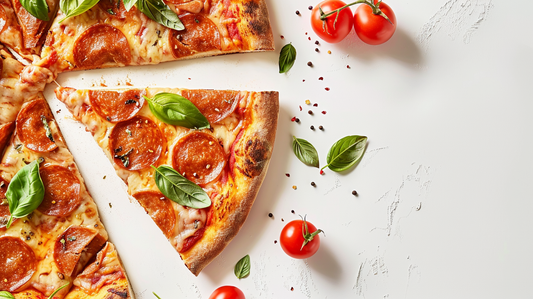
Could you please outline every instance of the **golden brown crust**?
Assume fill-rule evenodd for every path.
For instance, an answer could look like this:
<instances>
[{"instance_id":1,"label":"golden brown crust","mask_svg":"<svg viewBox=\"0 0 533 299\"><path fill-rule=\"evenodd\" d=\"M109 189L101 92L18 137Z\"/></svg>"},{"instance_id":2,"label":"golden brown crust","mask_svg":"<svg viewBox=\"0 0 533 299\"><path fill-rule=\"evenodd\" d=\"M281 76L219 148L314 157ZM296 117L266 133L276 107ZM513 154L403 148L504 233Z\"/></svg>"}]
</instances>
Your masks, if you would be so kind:
<instances>
[{"instance_id":1,"label":"golden brown crust","mask_svg":"<svg viewBox=\"0 0 533 299\"><path fill-rule=\"evenodd\" d=\"M242 10L242 18L239 24L239 31L243 38L244 42L248 44L243 48L257 51L272 51L275 49L272 31L270 24L268 10L265 0L241 0Z\"/></svg>"},{"instance_id":2,"label":"golden brown crust","mask_svg":"<svg viewBox=\"0 0 533 299\"><path fill-rule=\"evenodd\" d=\"M246 114L245 125L242 136L235 145L234 186L232 190L236 191L233 197L226 202L225 208L229 210L221 220L215 220L207 227L203 238L188 251L182 254L184 262L191 272L196 275L216 257L220 254L238 232L244 223L254 202L267 171L274 144L279 110L279 92L261 92L255 93L253 101Z\"/></svg>"}]
</instances>

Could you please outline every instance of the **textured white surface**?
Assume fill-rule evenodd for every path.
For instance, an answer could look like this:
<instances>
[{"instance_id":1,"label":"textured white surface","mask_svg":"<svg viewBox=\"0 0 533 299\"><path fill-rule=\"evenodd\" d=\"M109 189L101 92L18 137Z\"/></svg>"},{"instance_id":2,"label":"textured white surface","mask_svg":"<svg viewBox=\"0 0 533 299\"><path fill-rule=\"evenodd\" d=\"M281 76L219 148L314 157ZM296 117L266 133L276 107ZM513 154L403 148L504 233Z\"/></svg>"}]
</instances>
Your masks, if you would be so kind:
<instances>
[{"instance_id":1,"label":"textured white surface","mask_svg":"<svg viewBox=\"0 0 533 299\"><path fill-rule=\"evenodd\" d=\"M308 6L318 4L307 0L269 0L269 8L277 51L272 53L232 55L151 66L77 72L60 75L57 81L64 86L85 88L104 83L109 86L128 83L138 86L172 86L192 88L279 90L281 107L276 144L269 171L249 218L239 234L220 256L197 277L191 275L159 230L138 204L130 202L124 186L92 139L53 96L53 85L46 92L60 125L90 190L98 204L100 213L121 255L138 298L154 298L153 291L163 298L207 298L216 287L227 284L237 285L249 298L533 298L533 291L529 286L533 264L532 218L533 146L533 103L530 89L533 76L533 34L527 13L533 9L532 1L463 0L409 1L391 0L387 2L395 11L399 24L395 36L383 46L368 46L359 41L353 31L344 42L333 45L322 42L315 53L315 35L310 27ZM324 176L297 161L290 148L291 134L307 139L317 147L323 166L330 144L351 133L369 136L368 151L357 168L342 174L327 171ZM284 254L276 241L284 224L298 216L307 214L308 219L326 232L319 253L307 260L294 260ZM277 64L279 49L291 41L298 51L296 64L288 74L278 74ZM251 276L240 281L232 274L235 263L248 253L252 261ZM325 131L310 131L309 125L324 125ZM318 109L305 106L306 99L319 104ZM290 122L292 116L300 117L301 124ZM357 198L350 193L354 189L360 194ZM306 113L310 108L316 113L312 116Z\"/></svg>"}]
</instances>

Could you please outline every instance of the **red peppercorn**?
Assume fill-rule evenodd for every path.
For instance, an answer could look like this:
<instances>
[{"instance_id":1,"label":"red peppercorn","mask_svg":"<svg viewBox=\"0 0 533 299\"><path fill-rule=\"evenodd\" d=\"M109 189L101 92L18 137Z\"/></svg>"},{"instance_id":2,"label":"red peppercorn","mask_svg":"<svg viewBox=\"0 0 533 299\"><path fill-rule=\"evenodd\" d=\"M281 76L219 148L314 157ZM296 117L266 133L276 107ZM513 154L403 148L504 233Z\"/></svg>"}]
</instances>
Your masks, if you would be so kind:
<instances>
[{"instance_id":1,"label":"red peppercorn","mask_svg":"<svg viewBox=\"0 0 533 299\"><path fill-rule=\"evenodd\" d=\"M323 175L324 173L324 171L322 170L320 170L320 174Z\"/></svg>"},{"instance_id":2,"label":"red peppercorn","mask_svg":"<svg viewBox=\"0 0 533 299\"><path fill-rule=\"evenodd\" d=\"M324 77L319 77L318 80L322 81L323 79L324 81Z\"/></svg>"},{"instance_id":3,"label":"red peppercorn","mask_svg":"<svg viewBox=\"0 0 533 299\"><path fill-rule=\"evenodd\" d=\"M284 40L284 36L283 35L280 36L282 40L283 38Z\"/></svg>"},{"instance_id":4,"label":"red peppercorn","mask_svg":"<svg viewBox=\"0 0 533 299\"><path fill-rule=\"evenodd\" d=\"M326 91L330 91L330 88L328 87L325 88Z\"/></svg>"},{"instance_id":5,"label":"red peppercorn","mask_svg":"<svg viewBox=\"0 0 533 299\"><path fill-rule=\"evenodd\" d=\"M351 68L350 65L347 65L347 68L350 69Z\"/></svg>"},{"instance_id":6,"label":"red peppercorn","mask_svg":"<svg viewBox=\"0 0 533 299\"><path fill-rule=\"evenodd\" d=\"M296 121L296 117L294 117L290 119L292 120L290 121L295 122Z\"/></svg>"},{"instance_id":7,"label":"red peppercorn","mask_svg":"<svg viewBox=\"0 0 533 299\"><path fill-rule=\"evenodd\" d=\"M299 107L300 111L302 111L302 107L300 105Z\"/></svg>"},{"instance_id":8,"label":"red peppercorn","mask_svg":"<svg viewBox=\"0 0 533 299\"><path fill-rule=\"evenodd\" d=\"M310 111L309 109L308 114L313 115L313 111L311 109Z\"/></svg>"},{"instance_id":9,"label":"red peppercorn","mask_svg":"<svg viewBox=\"0 0 533 299\"><path fill-rule=\"evenodd\" d=\"M322 111L322 114L326 115L324 114L328 113L326 111Z\"/></svg>"},{"instance_id":10,"label":"red peppercorn","mask_svg":"<svg viewBox=\"0 0 533 299\"><path fill-rule=\"evenodd\" d=\"M288 177L290 177L290 174L288 173L284 174Z\"/></svg>"},{"instance_id":11,"label":"red peppercorn","mask_svg":"<svg viewBox=\"0 0 533 299\"><path fill-rule=\"evenodd\" d=\"M314 107L318 107L318 103L314 103L313 105Z\"/></svg>"}]
</instances>

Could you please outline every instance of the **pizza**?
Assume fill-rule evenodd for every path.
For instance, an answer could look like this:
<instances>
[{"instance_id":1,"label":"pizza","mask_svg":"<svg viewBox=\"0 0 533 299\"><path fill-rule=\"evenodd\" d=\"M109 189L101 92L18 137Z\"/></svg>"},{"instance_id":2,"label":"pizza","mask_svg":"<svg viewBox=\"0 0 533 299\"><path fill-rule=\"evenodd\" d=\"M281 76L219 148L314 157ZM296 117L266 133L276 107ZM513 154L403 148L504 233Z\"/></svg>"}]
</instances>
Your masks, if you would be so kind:
<instances>
[{"instance_id":1,"label":"pizza","mask_svg":"<svg viewBox=\"0 0 533 299\"><path fill-rule=\"evenodd\" d=\"M223 250L243 225L254 201L266 173L274 144L279 108L277 92L260 92L221 90L196 90L173 88L143 88L78 90L60 87L55 90L57 98L67 106L73 117L85 125L128 187L128 193L143 207L180 255L187 268L196 275ZM208 123L204 126L187 127L167 123L152 105L157 97L185 98L203 115ZM179 185L183 194L172 197L180 190L162 188L163 175L178 179L172 184ZM190 205L192 194L205 192L208 203L201 206ZM199 119L198 115L187 115L186 120ZM176 112L166 111L165 116ZM176 103L167 100L169 106Z\"/></svg>"},{"instance_id":2,"label":"pizza","mask_svg":"<svg viewBox=\"0 0 533 299\"><path fill-rule=\"evenodd\" d=\"M0 0L0 42L10 47L20 55L29 60L34 60L40 54L41 48L45 40L48 28L53 23L50 21L44 21L37 18L30 14L21 4L20 0ZM52 21L59 7L59 0L46 0L49 9L48 16Z\"/></svg>"},{"instance_id":3,"label":"pizza","mask_svg":"<svg viewBox=\"0 0 533 299\"><path fill-rule=\"evenodd\" d=\"M42 60L37 64L46 67L57 73L72 70L80 70L132 65L156 64L161 62L234 53L262 51L274 51L274 43L265 0L173 0L165 1L178 15L185 29L179 31L162 25L149 18L135 6L126 12L123 1L115 0L101 0L92 8L83 14L65 19L65 15L60 11L51 27L41 54Z\"/></svg>"},{"instance_id":4,"label":"pizza","mask_svg":"<svg viewBox=\"0 0 533 299\"><path fill-rule=\"evenodd\" d=\"M0 143L3 154L0 165L0 291L9 292L17 298L39 299L54 295L54 298L133 298L125 272L114 245L108 241L108 235L99 217L97 207L88 190L41 91L46 83L47 71L33 66L24 67L0 46ZM26 205L24 198L32 196L30 190L41 190L42 202L25 216L11 218L11 212L17 212L15 204ZM28 168L42 180L41 189L24 183L29 177ZM9 201L10 194L16 195Z\"/></svg>"}]
</instances>

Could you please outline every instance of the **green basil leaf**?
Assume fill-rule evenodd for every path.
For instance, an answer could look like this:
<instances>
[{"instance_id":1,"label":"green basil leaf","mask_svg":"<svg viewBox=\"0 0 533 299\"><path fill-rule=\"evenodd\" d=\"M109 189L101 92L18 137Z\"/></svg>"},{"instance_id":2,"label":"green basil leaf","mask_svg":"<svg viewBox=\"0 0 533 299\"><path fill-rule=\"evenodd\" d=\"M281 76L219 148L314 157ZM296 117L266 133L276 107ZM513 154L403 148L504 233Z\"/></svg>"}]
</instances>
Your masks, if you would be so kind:
<instances>
[{"instance_id":1,"label":"green basil leaf","mask_svg":"<svg viewBox=\"0 0 533 299\"><path fill-rule=\"evenodd\" d=\"M251 266L250 259L249 255L246 255L238 261L236 265L235 264L234 272L237 278L241 279L247 277L250 273Z\"/></svg>"},{"instance_id":2,"label":"green basil leaf","mask_svg":"<svg viewBox=\"0 0 533 299\"><path fill-rule=\"evenodd\" d=\"M289 71L292 67L294 64L296 57L296 50L292 44L286 44L281 50L279 58L279 73L285 73Z\"/></svg>"},{"instance_id":3,"label":"green basil leaf","mask_svg":"<svg viewBox=\"0 0 533 299\"><path fill-rule=\"evenodd\" d=\"M64 18L58 22L60 23L70 17L79 15L87 11L97 4L99 0L61 0L60 3L60 10L65 14L65 18Z\"/></svg>"},{"instance_id":4,"label":"green basil leaf","mask_svg":"<svg viewBox=\"0 0 533 299\"><path fill-rule=\"evenodd\" d=\"M46 0L19 0L21 5L34 17L43 21L48 21L50 20L48 15L49 11L49 8L47 3Z\"/></svg>"},{"instance_id":5,"label":"green basil leaf","mask_svg":"<svg viewBox=\"0 0 533 299\"><path fill-rule=\"evenodd\" d=\"M68 283L64 285L55 290L48 298L49 299L53 299L56 294L61 290L69 285L69 283Z\"/></svg>"},{"instance_id":6,"label":"green basil leaf","mask_svg":"<svg viewBox=\"0 0 533 299\"><path fill-rule=\"evenodd\" d=\"M294 153L299 160L308 166L319 167L319 159L317 151L313 145L307 141L303 139L297 138L293 136L293 141L292 145Z\"/></svg>"},{"instance_id":7,"label":"green basil leaf","mask_svg":"<svg viewBox=\"0 0 533 299\"><path fill-rule=\"evenodd\" d=\"M137 0L123 0L124 6L127 11L129 11L137 2ZM121 0L117 0L119 1Z\"/></svg>"},{"instance_id":8,"label":"green basil leaf","mask_svg":"<svg viewBox=\"0 0 533 299\"><path fill-rule=\"evenodd\" d=\"M209 207L211 205L211 201L208 195L202 188L185 178L170 166L163 165L156 168L152 166L155 170L155 182L160 191L168 198L183 206L198 209Z\"/></svg>"},{"instance_id":9,"label":"green basil leaf","mask_svg":"<svg viewBox=\"0 0 533 299\"><path fill-rule=\"evenodd\" d=\"M171 93L158 93L151 99L145 96L143 97L148 101L151 112L160 120L168 124L173 125L182 126L188 128L194 128L199 129L210 128L210 125L207 119L198 109L194 104L187 99L179 95Z\"/></svg>"},{"instance_id":10,"label":"green basil leaf","mask_svg":"<svg viewBox=\"0 0 533 299\"><path fill-rule=\"evenodd\" d=\"M15 218L21 218L26 216L35 210L41 203L44 197L45 189L39 173L39 165L40 159L32 162L30 164L26 165L15 174L9 185L5 195L8 202L11 215L6 227L9 228L14 217Z\"/></svg>"},{"instance_id":11,"label":"green basil leaf","mask_svg":"<svg viewBox=\"0 0 533 299\"><path fill-rule=\"evenodd\" d=\"M352 136L347 136L339 140L333 144L328 153L327 158L327 165L322 168L323 169L327 167L333 171L338 172L343 171L348 169L358 162L363 157L366 147L367 137L363 136L354 135Z\"/></svg>"},{"instance_id":12,"label":"green basil leaf","mask_svg":"<svg viewBox=\"0 0 533 299\"><path fill-rule=\"evenodd\" d=\"M177 30L184 30L185 28L176 13L169 8L162 0L137 0L136 7L149 18L166 27Z\"/></svg>"},{"instance_id":13,"label":"green basil leaf","mask_svg":"<svg viewBox=\"0 0 533 299\"><path fill-rule=\"evenodd\" d=\"M0 291L0 298L3 299L15 299L15 298L10 292L4 291Z\"/></svg>"}]
</instances>

